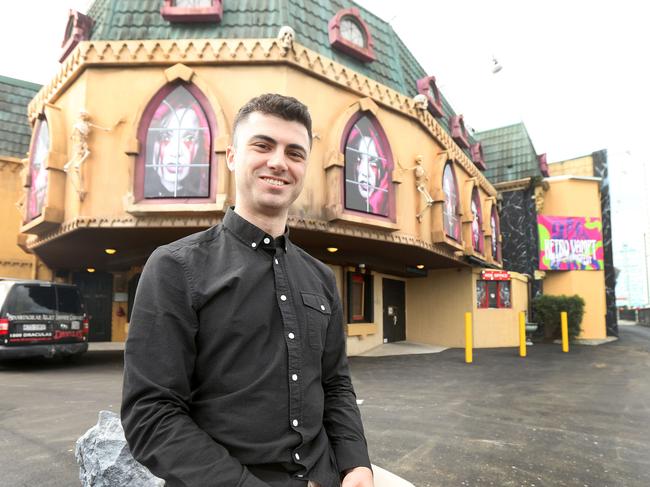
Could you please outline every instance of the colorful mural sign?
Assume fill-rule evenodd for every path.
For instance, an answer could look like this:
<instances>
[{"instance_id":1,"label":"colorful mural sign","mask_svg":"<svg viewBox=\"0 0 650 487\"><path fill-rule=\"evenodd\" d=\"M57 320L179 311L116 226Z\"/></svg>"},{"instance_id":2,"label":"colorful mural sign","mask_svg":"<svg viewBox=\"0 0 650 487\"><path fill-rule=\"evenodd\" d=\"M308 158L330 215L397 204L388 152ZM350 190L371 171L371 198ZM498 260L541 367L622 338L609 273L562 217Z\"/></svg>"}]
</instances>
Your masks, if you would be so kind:
<instances>
[{"instance_id":1,"label":"colorful mural sign","mask_svg":"<svg viewBox=\"0 0 650 487\"><path fill-rule=\"evenodd\" d=\"M590 217L559 217L538 215L537 219L539 238L539 270L604 270L604 251L602 239L602 222L600 218Z\"/></svg>"}]
</instances>

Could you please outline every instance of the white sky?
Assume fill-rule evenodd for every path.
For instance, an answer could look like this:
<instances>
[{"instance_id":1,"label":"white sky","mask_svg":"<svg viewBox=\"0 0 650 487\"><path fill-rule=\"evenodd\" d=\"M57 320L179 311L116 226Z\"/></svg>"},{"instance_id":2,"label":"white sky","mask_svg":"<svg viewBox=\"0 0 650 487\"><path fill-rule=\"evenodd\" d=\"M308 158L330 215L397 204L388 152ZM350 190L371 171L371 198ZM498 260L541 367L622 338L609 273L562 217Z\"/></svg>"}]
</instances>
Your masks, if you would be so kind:
<instances>
[{"instance_id":1,"label":"white sky","mask_svg":"<svg viewBox=\"0 0 650 487\"><path fill-rule=\"evenodd\" d=\"M605 148L610 150L610 158L618 152L630 151L634 156L645 157L643 143L648 134L646 114L650 113L650 58L647 51L650 41L650 30L644 25L649 16L643 2L634 1L572 0L496 0L436 1L414 0L359 0L360 4L390 23L427 72L436 76L439 86L457 112L465 115L466 125L480 131L524 120L538 153L548 152L549 162L583 155ZM49 81L57 69L61 43L70 7L86 13L90 0L22 0L6 3L0 23L0 74L41 83ZM504 67L497 75L490 72L493 55Z\"/></svg>"}]
</instances>

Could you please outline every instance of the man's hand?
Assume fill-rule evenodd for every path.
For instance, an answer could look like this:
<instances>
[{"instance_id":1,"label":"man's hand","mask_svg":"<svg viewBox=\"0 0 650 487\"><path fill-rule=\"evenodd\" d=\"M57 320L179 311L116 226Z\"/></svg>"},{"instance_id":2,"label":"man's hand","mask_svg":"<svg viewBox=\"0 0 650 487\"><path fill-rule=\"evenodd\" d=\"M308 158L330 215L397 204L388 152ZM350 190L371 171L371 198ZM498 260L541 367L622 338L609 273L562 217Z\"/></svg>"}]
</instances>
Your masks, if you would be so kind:
<instances>
[{"instance_id":1,"label":"man's hand","mask_svg":"<svg viewBox=\"0 0 650 487\"><path fill-rule=\"evenodd\" d=\"M369 468L365 467L356 467L347 471L343 479L341 487L374 487L373 480L373 476L372 472Z\"/></svg>"}]
</instances>

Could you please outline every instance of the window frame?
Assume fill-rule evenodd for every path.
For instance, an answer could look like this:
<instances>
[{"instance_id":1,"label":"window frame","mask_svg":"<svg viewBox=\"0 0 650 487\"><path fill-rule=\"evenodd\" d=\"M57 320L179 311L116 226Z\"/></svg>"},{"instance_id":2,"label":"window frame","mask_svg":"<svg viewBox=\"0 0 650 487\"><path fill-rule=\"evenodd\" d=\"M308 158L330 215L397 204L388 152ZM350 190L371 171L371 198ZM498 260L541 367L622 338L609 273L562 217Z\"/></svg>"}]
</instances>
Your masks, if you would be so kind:
<instances>
[{"instance_id":1,"label":"window frame","mask_svg":"<svg viewBox=\"0 0 650 487\"><path fill-rule=\"evenodd\" d=\"M449 125L451 133L452 138L461 148L465 149L469 149L469 135L465 126L464 121L463 115L453 115L449 117Z\"/></svg>"},{"instance_id":2,"label":"window frame","mask_svg":"<svg viewBox=\"0 0 650 487\"><path fill-rule=\"evenodd\" d=\"M167 84L158 90L148 103L142 115L137 132L137 139L140 147L135 162L133 195L136 204L155 205L170 204L181 205L210 203L215 201L217 189L216 185L217 165L217 159L214 148L216 139L218 135L218 129L214 112L207 98L198 87L193 84L180 81L176 81ZM198 102L208 121L208 127L210 132L209 157L209 193L207 197L176 197L146 198L144 194L145 170L147 151L147 134L154 115L163 100L179 86L184 87Z\"/></svg>"},{"instance_id":3,"label":"window frame","mask_svg":"<svg viewBox=\"0 0 650 487\"><path fill-rule=\"evenodd\" d=\"M164 20L172 23L189 22L210 22L219 23L223 16L223 7L222 0L212 0L212 6L208 7L181 7L175 6L175 0L165 0L161 8L160 12Z\"/></svg>"},{"instance_id":4,"label":"window frame","mask_svg":"<svg viewBox=\"0 0 650 487\"><path fill-rule=\"evenodd\" d=\"M436 80L435 76L429 76L418 79L416 84L418 93L423 94L428 100L428 111L436 118L440 118L444 116L441 96L436 84ZM431 91L435 94L431 97Z\"/></svg>"},{"instance_id":5,"label":"window frame","mask_svg":"<svg viewBox=\"0 0 650 487\"><path fill-rule=\"evenodd\" d=\"M328 23L328 33L330 45L332 48L358 59L365 63L371 62L375 60L374 45L369 26L362 18L359 11L355 6L347 9L340 9ZM341 34L340 30L342 19L348 18L355 22L362 32L364 39L364 47L361 47L346 39Z\"/></svg>"},{"instance_id":6,"label":"window frame","mask_svg":"<svg viewBox=\"0 0 650 487\"><path fill-rule=\"evenodd\" d=\"M81 41L89 40L94 22L92 18L73 9L69 10L68 21L65 28L64 36L61 47L62 49L62 53L59 59L59 62L63 62L67 57Z\"/></svg>"},{"instance_id":7,"label":"window frame","mask_svg":"<svg viewBox=\"0 0 650 487\"><path fill-rule=\"evenodd\" d=\"M476 207L476 216L472 215L472 228L476 217L480 235L475 243L474 241L474 236L473 227L471 232L472 246L472 250L480 254L484 254L485 250L485 233L483 227L483 215L480 196L477 186L474 186L471 193L470 208L470 212L472 207L472 202Z\"/></svg>"},{"instance_id":8,"label":"window frame","mask_svg":"<svg viewBox=\"0 0 650 487\"><path fill-rule=\"evenodd\" d=\"M512 309L512 289L511 280L495 280L477 279L476 284L476 307L479 309ZM490 306L489 287L490 282L494 284L495 288L496 306ZM508 290L510 298L508 305L504 305L501 295L501 287L508 287ZM478 299L479 293L479 288L481 285L485 285L485 295L481 303Z\"/></svg>"},{"instance_id":9,"label":"window frame","mask_svg":"<svg viewBox=\"0 0 650 487\"><path fill-rule=\"evenodd\" d=\"M30 146L27 175L27 189L25 197L25 209L23 219L23 224L27 224L42 216L47 205L47 195L51 181L49 172L45 172L45 181L43 189L42 201L40 205L40 211L36 214L31 215L29 211L29 204L34 185L34 181L32 175L32 169L37 147L36 147L43 125L47 128L48 140L47 138L48 145L45 149L45 153L39 173L43 171L48 171L48 167L49 155L52 149L52 141L50 124L46 116L43 114L38 117L36 121Z\"/></svg>"},{"instance_id":10,"label":"window frame","mask_svg":"<svg viewBox=\"0 0 650 487\"><path fill-rule=\"evenodd\" d=\"M452 161L448 160L445 164L442 173L442 190L444 195L443 208L443 230L446 236L458 243L462 243L462 229L461 206L461 201L460 192L458 187L458 183ZM449 196L445 190L445 176L448 166L453 180L453 187L456 198L456 203L454 209L455 217L457 221L457 235L450 235L447 230L449 226L447 214L445 210L447 205L447 200Z\"/></svg>"},{"instance_id":11,"label":"window frame","mask_svg":"<svg viewBox=\"0 0 650 487\"><path fill-rule=\"evenodd\" d=\"M392 149L385 132L381 124L375 115L369 111L358 111L348 121L343 131L341 141L340 150L343 155L342 200L342 205L344 212L362 216L366 218L373 218L395 222L396 211L395 207L396 199L393 175L395 166ZM382 148L386 155L387 167L386 172L389 173L387 215L368 212L347 207L346 200L346 173L347 167L346 150L351 132L355 125L364 117L368 118L370 123L377 133L379 137Z\"/></svg>"},{"instance_id":12,"label":"window frame","mask_svg":"<svg viewBox=\"0 0 650 487\"><path fill-rule=\"evenodd\" d=\"M374 323L373 275L369 273L363 273L355 271L349 271L347 274L347 282L346 303L347 311L346 315L347 323L355 324L360 323ZM362 296L363 302L361 303L362 315L354 315L353 296L353 281L362 282Z\"/></svg>"}]
</instances>

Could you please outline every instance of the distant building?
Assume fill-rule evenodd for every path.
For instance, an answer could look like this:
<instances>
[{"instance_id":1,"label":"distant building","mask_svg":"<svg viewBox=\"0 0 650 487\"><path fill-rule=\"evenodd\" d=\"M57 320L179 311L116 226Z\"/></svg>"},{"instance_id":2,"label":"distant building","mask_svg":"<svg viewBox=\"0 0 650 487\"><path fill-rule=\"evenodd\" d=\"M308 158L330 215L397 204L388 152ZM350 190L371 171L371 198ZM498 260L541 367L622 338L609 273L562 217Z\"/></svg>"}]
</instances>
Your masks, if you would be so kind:
<instances>
[{"instance_id":1,"label":"distant building","mask_svg":"<svg viewBox=\"0 0 650 487\"><path fill-rule=\"evenodd\" d=\"M501 211L501 231L503 238L503 261L504 267L532 277L530 288L531 298L543 294L580 294L586 302L581 338L599 338L618 334L615 307L615 274L612 259L612 243L606 151L599 151L585 157L548 164L545 154L537 154L525 126L519 123L474 134L475 138L482 143L487 168L485 174L499 192Z\"/></svg>"}]
</instances>

